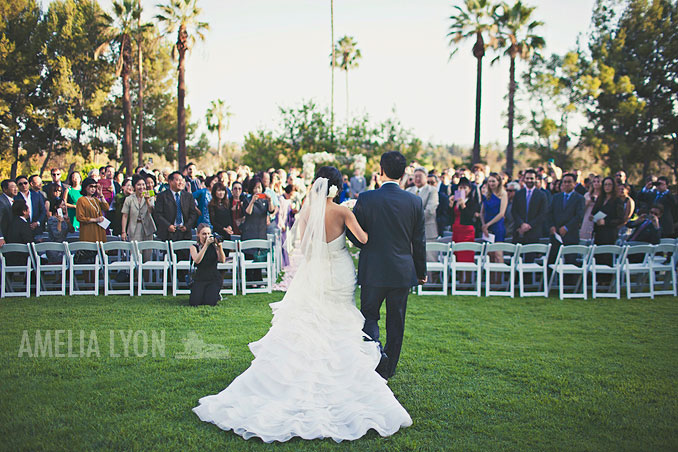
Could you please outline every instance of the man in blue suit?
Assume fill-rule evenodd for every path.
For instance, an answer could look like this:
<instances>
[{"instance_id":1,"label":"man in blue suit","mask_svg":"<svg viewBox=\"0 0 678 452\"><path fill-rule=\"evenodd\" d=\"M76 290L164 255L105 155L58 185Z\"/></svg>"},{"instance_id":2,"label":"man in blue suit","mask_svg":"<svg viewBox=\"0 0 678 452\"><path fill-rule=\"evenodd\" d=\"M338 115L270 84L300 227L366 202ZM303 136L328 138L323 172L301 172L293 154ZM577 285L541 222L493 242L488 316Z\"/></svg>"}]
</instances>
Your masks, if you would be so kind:
<instances>
[{"instance_id":1,"label":"man in blue suit","mask_svg":"<svg viewBox=\"0 0 678 452\"><path fill-rule=\"evenodd\" d=\"M46 219L47 215L45 205L45 198L40 194L42 193L30 190L28 178L22 175L16 178L16 182L19 192L14 200L23 199L26 203L29 209L30 216L28 221L34 237L42 232L46 224Z\"/></svg>"},{"instance_id":2,"label":"man in blue suit","mask_svg":"<svg viewBox=\"0 0 678 452\"><path fill-rule=\"evenodd\" d=\"M549 261L553 263L558 252L560 245L579 245L579 233L585 210L585 198L574 190L576 183L576 176L571 173L567 173L562 176L561 185L561 192L555 195L552 200L549 210L548 220L550 225L550 233L552 246ZM557 233L562 240L562 244L556 237Z\"/></svg>"},{"instance_id":3,"label":"man in blue suit","mask_svg":"<svg viewBox=\"0 0 678 452\"><path fill-rule=\"evenodd\" d=\"M405 157L396 150L382 154L380 163L382 186L377 190L362 192L354 208L355 216L362 228L369 233L370 240L364 245L349 233L349 239L357 246L361 248L358 269L358 282L361 286L361 312L365 319L363 331L375 341L379 342L378 322L382 303L386 301L386 341L381 360L376 370L385 380L393 376L400 354L403 339L406 305L410 288L426 281L426 244L424 211L421 198L400 188L399 183L407 165Z\"/></svg>"}]
</instances>

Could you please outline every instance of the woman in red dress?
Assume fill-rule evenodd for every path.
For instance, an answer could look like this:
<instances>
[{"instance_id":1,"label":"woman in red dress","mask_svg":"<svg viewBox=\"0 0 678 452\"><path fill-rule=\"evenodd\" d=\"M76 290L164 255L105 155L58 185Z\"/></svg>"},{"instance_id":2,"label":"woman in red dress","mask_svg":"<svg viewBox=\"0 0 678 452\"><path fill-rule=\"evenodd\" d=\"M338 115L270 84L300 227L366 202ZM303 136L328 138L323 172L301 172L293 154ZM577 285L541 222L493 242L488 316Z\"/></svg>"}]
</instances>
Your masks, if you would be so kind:
<instances>
[{"instance_id":1,"label":"woman in red dress","mask_svg":"<svg viewBox=\"0 0 678 452\"><path fill-rule=\"evenodd\" d=\"M450 205L452 212L452 239L454 243L465 242L473 242L475 239L475 229L473 224L474 216L479 210L479 203L475 191L471 186L470 181L465 177L460 178L457 190L454 195L450 197ZM474 262L474 251L461 251L454 254L458 262Z\"/></svg>"}]
</instances>

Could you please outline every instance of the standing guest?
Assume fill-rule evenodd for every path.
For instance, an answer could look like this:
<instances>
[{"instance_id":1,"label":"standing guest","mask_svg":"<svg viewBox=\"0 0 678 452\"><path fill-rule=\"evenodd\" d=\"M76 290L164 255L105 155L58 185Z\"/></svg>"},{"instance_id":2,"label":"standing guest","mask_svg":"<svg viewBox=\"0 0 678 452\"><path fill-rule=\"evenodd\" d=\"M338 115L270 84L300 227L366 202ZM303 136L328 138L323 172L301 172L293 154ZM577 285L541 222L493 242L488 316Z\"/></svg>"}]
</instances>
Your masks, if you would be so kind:
<instances>
[{"instance_id":1,"label":"standing guest","mask_svg":"<svg viewBox=\"0 0 678 452\"><path fill-rule=\"evenodd\" d=\"M506 184L507 202L508 200L505 215L505 229L510 235L515 229L515 221L512 212L512 207L514 198L517 191L520 190L520 184L514 181L513 181Z\"/></svg>"},{"instance_id":2,"label":"standing guest","mask_svg":"<svg viewBox=\"0 0 678 452\"><path fill-rule=\"evenodd\" d=\"M621 201L618 197L615 179L609 176L604 178L602 182L603 194L597 200L592 211L592 217L601 212L605 214L605 217L594 222L594 244L599 245L608 245L615 244L618 236L618 228L622 223L624 216L623 206Z\"/></svg>"},{"instance_id":3,"label":"standing guest","mask_svg":"<svg viewBox=\"0 0 678 452\"><path fill-rule=\"evenodd\" d=\"M191 246L190 251L191 258L195 265L196 269L193 275L193 285L190 293L189 302L190 306L207 305L215 306L221 298L220 291L223 284L223 278L221 273L217 267L218 263L224 263L226 259L221 241L216 241L210 229L209 225L202 223L198 225L197 234L197 243Z\"/></svg>"},{"instance_id":4,"label":"standing guest","mask_svg":"<svg viewBox=\"0 0 678 452\"><path fill-rule=\"evenodd\" d=\"M350 180L350 198L357 199L360 193L364 192L367 188L367 184L363 172L359 169L355 169L354 175Z\"/></svg>"},{"instance_id":5,"label":"standing guest","mask_svg":"<svg viewBox=\"0 0 678 452\"><path fill-rule=\"evenodd\" d=\"M340 193L340 203L344 203L343 202L350 198L350 190L349 179L347 175L342 175L342 189ZM289 184L284 188L291 187L293 187L293 185Z\"/></svg>"},{"instance_id":6,"label":"standing guest","mask_svg":"<svg viewBox=\"0 0 678 452\"><path fill-rule=\"evenodd\" d=\"M580 239L589 240L593 237L593 231L594 225L592 219L592 210L597 200L602 194L602 188L601 177L597 175L594 175L591 180L591 185L588 192L584 195L585 201L585 210L580 231Z\"/></svg>"},{"instance_id":7,"label":"standing guest","mask_svg":"<svg viewBox=\"0 0 678 452\"><path fill-rule=\"evenodd\" d=\"M261 179L255 176L252 180L250 186L250 195L244 208L245 220L241 227L242 232L241 237L242 241L253 239L267 239L267 230L266 223L267 215L273 212L274 209L269 196L263 192L263 185ZM248 270L247 279L255 281L260 281L262 277L261 269L255 269L253 270ZM247 259L253 259L255 254L246 253Z\"/></svg>"},{"instance_id":8,"label":"standing guest","mask_svg":"<svg viewBox=\"0 0 678 452\"><path fill-rule=\"evenodd\" d=\"M108 211L109 207L103 196L102 188L95 179L87 177L82 183L81 196L76 205L76 216L80 224L79 237L79 241L96 242L106 242L106 235L105 230L99 223L104 220L104 213Z\"/></svg>"},{"instance_id":9,"label":"standing guest","mask_svg":"<svg viewBox=\"0 0 678 452\"><path fill-rule=\"evenodd\" d=\"M627 184L617 184L618 196L622 203L624 210L624 217L620 227L624 226L631 218L635 211L635 202L630 194L631 186Z\"/></svg>"},{"instance_id":10,"label":"standing guest","mask_svg":"<svg viewBox=\"0 0 678 452\"><path fill-rule=\"evenodd\" d=\"M615 177L618 188L620 185L624 186L624 185L628 187L628 195L635 200L636 192L633 186L627 182L627 175L625 171L621 170L615 173Z\"/></svg>"},{"instance_id":11,"label":"standing guest","mask_svg":"<svg viewBox=\"0 0 678 452\"><path fill-rule=\"evenodd\" d=\"M117 236L122 234L122 211L126 198L130 196L134 192L134 188L131 178L126 178L121 185L121 191L115 195L113 202L114 202L114 213L111 226L112 233Z\"/></svg>"},{"instance_id":12,"label":"standing guest","mask_svg":"<svg viewBox=\"0 0 678 452\"><path fill-rule=\"evenodd\" d=\"M208 205L209 215L214 233L218 234L225 240L230 240L233 233L233 223L232 219L230 201L227 194L226 187L215 180L212 186L211 198Z\"/></svg>"},{"instance_id":13,"label":"standing guest","mask_svg":"<svg viewBox=\"0 0 678 452\"><path fill-rule=\"evenodd\" d=\"M444 232L449 231L450 227L450 217L449 196L447 192L449 185L438 181L436 175L429 174L429 179L433 178L438 194L438 205L436 209L436 219L437 233L439 237L442 237ZM443 172L443 176L447 173Z\"/></svg>"},{"instance_id":14,"label":"standing guest","mask_svg":"<svg viewBox=\"0 0 678 452\"><path fill-rule=\"evenodd\" d=\"M650 175L645 179L645 184L638 194L636 200L638 204L639 208L647 212L652 206L656 197L656 190L657 176Z\"/></svg>"},{"instance_id":15,"label":"standing guest","mask_svg":"<svg viewBox=\"0 0 678 452\"><path fill-rule=\"evenodd\" d=\"M82 178L79 172L75 171L68 176L68 182L70 186L66 198L66 203L68 211L68 217L71 218L72 224L75 231L79 231L79 222L77 219L75 210L78 199L82 196L81 191L82 187L81 186Z\"/></svg>"},{"instance_id":16,"label":"standing guest","mask_svg":"<svg viewBox=\"0 0 678 452\"><path fill-rule=\"evenodd\" d=\"M154 217L157 228L157 235L160 240L165 241L192 240L192 230L196 224L198 216L198 211L195 205L195 202L191 194L185 191L186 181L177 170L169 175L169 189L164 191L157 195L155 204Z\"/></svg>"},{"instance_id":17,"label":"standing guest","mask_svg":"<svg viewBox=\"0 0 678 452\"><path fill-rule=\"evenodd\" d=\"M5 235L9 233L9 228L14 216L12 209L15 197L18 193L18 189L16 183L11 178L1 181L0 186L2 190L2 194L0 194L0 247L6 243Z\"/></svg>"},{"instance_id":18,"label":"standing guest","mask_svg":"<svg viewBox=\"0 0 678 452\"><path fill-rule=\"evenodd\" d=\"M668 178L664 176L659 176L656 181L656 188L654 200L651 205L662 204L664 207L664 211L661 217L661 225L663 238L669 238L674 237L674 214L676 207L676 200L669 190L669 183Z\"/></svg>"},{"instance_id":19,"label":"standing guest","mask_svg":"<svg viewBox=\"0 0 678 452\"><path fill-rule=\"evenodd\" d=\"M186 182L185 189L190 192L194 192L198 190L203 187L201 181L197 177L197 168L194 163L190 162L185 166L184 171L184 177Z\"/></svg>"},{"instance_id":20,"label":"standing guest","mask_svg":"<svg viewBox=\"0 0 678 452\"><path fill-rule=\"evenodd\" d=\"M50 172L51 178L51 182L45 185L45 192L47 192L47 189L52 186L57 185L61 187L61 192L64 198L66 197L69 187L69 185L61 181L61 177L62 173L59 168L51 168Z\"/></svg>"},{"instance_id":21,"label":"standing guest","mask_svg":"<svg viewBox=\"0 0 678 452\"><path fill-rule=\"evenodd\" d=\"M45 223L41 224L42 230L46 225L46 217L48 216L50 204L46 193L43 189L43 185L42 180L39 175L32 175L28 178L31 191L40 194L43 200L45 209L46 216L45 219Z\"/></svg>"},{"instance_id":22,"label":"standing guest","mask_svg":"<svg viewBox=\"0 0 678 452\"><path fill-rule=\"evenodd\" d=\"M62 193L62 186L58 184L49 184L45 190L46 194L46 206L53 206L53 205L57 198L61 200L65 198L66 194ZM51 216L52 209L50 208L48 211L48 217Z\"/></svg>"},{"instance_id":23,"label":"standing guest","mask_svg":"<svg viewBox=\"0 0 678 452\"><path fill-rule=\"evenodd\" d=\"M549 262L554 264L560 245L578 245L580 240L579 233L585 210L585 198L574 190L575 186L576 176L572 173L567 173L562 176L561 184L562 192L555 195L549 208L549 218L551 242L552 246L550 253ZM557 233L561 240L556 237Z\"/></svg>"},{"instance_id":24,"label":"standing guest","mask_svg":"<svg viewBox=\"0 0 678 452\"><path fill-rule=\"evenodd\" d=\"M136 241L145 241L152 240L153 236L156 231L156 226L152 216L155 203L155 198L151 196L150 191L147 189L145 180L141 175L135 174L132 178L131 184L134 188L134 193L126 197L121 210L122 218L122 230L121 237L123 240ZM147 260L150 258L150 252L143 258Z\"/></svg>"},{"instance_id":25,"label":"standing guest","mask_svg":"<svg viewBox=\"0 0 678 452\"><path fill-rule=\"evenodd\" d=\"M23 198L18 198L13 201L12 208L13 217L5 237L7 243L12 243L27 244L33 242L33 231L30 226L30 214L28 205ZM15 266L26 265L28 253L18 252L13 252L6 255L6 261L8 266Z\"/></svg>"},{"instance_id":26,"label":"standing guest","mask_svg":"<svg viewBox=\"0 0 678 452\"><path fill-rule=\"evenodd\" d=\"M525 187L516 194L513 201L512 212L515 221L514 225L513 238L514 243L528 244L531 243L538 243L542 233L544 220L548 210L548 201L545 193L536 187L536 173L533 169L529 169L524 172L524 179Z\"/></svg>"},{"instance_id":27,"label":"standing guest","mask_svg":"<svg viewBox=\"0 0 678 452\"><path fill-rule=\"evenodd\" d=\"M114 181L117 183L120 188L120 190L122 189L122 185L125 179L125 174L121 171L116 171L114 175Z\"/></svg>"},{"instance_id":28,"label":"standing guest","mask_svg":"<svg viewBox=\"0 0 678 452\"><path fill-rule=\"evenodd\" d=\"M209 176L205 182L206 187L193 192L192 193L197 205L198 210L200 211L200 215L197 221L198 224L205 223L212 227L213 225L211 221L208 205L212 199L212 189L214 184L218 183L218 178L215 176Z\"/></svg>"},{"instance_id":29,"label":"standing guest","mask_svg":"<svg viewBox=\"0 0 678 452\"><path fill-rule=\"evenodd\" d=\"M264 194L268 195L271 204L273 208L273 212L268 215L267 224L267 233L271 234L275 233L275 229L277 226L277 220L276 216L278 211L279 203L278 197L276 193L272 190L271 185L271 177L269 172L262 172L258 174L260 176Z\"/></svg>"},{"instance_id":30,"label":"standing guest","mask_svg":"<svg viewBox=\"0 0 678 452\"><path fill-rule=\"evenodd\" d=\"M93 179L98 183L98 182L100 179L100 170L96 168L94 168L88 172L88 178L92 178Z\"/></svg>"},{"instance_id":31,"label":"standing guest","mask_svg":"<svg viewBox=\"0 0 678 452\"><path fill-rule=\"evenodd\" d=\"M439 199L436 187L427 183L427 171L422 167L418 167L414 172L414 185L406 190L416 195L421 199L424 210L426 241L434 241L438 236L438 229L436 219L436 211L439 203ZM430 261L436 260L438 252L428 252L426 258Z\"/></svg>"},{"instance_id":32,"label":"standing guest","mask_svg":"<svg viewBox=\"0 0 678 452\"><path fill-rule=\"evenodd\" d=\"M367 188L367 190L375 190L380 188L381 186L380 176L379 173L375 172L376 173L372 173L372 175L370 179L370 182ZM350 182L349 184L349 198L350 196Z\"/></svg>"},{"instance_id":33,"label":"standing guest","mask_svg":"<svg viewBox=\"0 0 678 452\"><path fill-rule=\"evenodd\" d=\"M43 196L38 192L30 190L28 178L24 176L17 177L16 182L18 189L18 193L14 200L23 199L27 204L29 211L29 224L34 237L42 232L42 228L46 225L46 220L47 216L45 206L46 206L46 202Z\"/></svg>"},{"instance_id":34,"label":"standing guest","mask_svg":"<svg viewBox=\"0 0 678 452\"><path fill-rule=\"evenodd\" d=\"M101 175L100 183L102 187L102 191L105 199L113 209L113 200L116 194L120 193L121 189L120 185L114 180L115 172L113 167L109 165L109 166L104 167L103 172Z\"/></svg>"},{"instance_id":35,"label":"standing guest","mask_svg":"<svg viewBox=\"0 0 678 452\"><path fill-rule=\"evenodd\" d=\"M60 243L66 241L66 239L70 229L70 225L68 221L66 204L64 200L60 198L55 198L51 204L51 214L48 218L47 225L48 241ZM63 252L55 251L47 251L46 254L49 263L60 262L63 256Z\"/></svg>"},{"instance_id":36,"label":"standing guest","mask_svg":"<svg viewBox=\"0 0 678 452\"><path fill-rule=\"evenodd\" d=\"M245 222L244 206L247 202L246 196L243 192L243 184L238 181L234 181L231 188L232 193L232 197L230 206L231 210L232 225L233 229L233 234L239 235L242 233L240 226Z\"/></svg>"},{"instance_id":37,"label":"standing guest","mask_svg":"<svg viewBox=\"0 0 678 452\"><path fill-rule=\"evenodd\" d=\"M484 238L490 234L494 234L494 242L504 242L506 233L504 219L508 203L508 196L502 185L502 180L498 173L491 172L487 178L486 193L482 198L481 211L482 231ZM499 251L492 253L490 257L493 262L503 262L503 252ZM500 277L501 275L495 272L494 277Z\"/></svg>"},{"instance_id":38,"label":"standing guest","mask_svg":"<svg viewBox=\"0 0 678 452\"><path fill-rule=\"evenodd\" d=\"M475 239L475 234L474 221L475 215L480 209L478 200L475 195L475 191L472 187L470 181L465 177L461 177L458 184L457 190L454 195L450 199L452 230L452 240L455 242L473 242ZM454 253L458 262L473 262L474 258L474 251L463 251Z\"/></svg>"},{"instance_id":39,"label":"standing guest","mask_svg":"<svg viewBox=\"0 0 678 452\"><path fill-rule=\"evenodd\" d=\"M144 177L146 184L146 190L150 192L151 191L155 192L157 187L157 180L155 175L148 172L145 172L141 175Z\"/></svg>"}]
</instances>

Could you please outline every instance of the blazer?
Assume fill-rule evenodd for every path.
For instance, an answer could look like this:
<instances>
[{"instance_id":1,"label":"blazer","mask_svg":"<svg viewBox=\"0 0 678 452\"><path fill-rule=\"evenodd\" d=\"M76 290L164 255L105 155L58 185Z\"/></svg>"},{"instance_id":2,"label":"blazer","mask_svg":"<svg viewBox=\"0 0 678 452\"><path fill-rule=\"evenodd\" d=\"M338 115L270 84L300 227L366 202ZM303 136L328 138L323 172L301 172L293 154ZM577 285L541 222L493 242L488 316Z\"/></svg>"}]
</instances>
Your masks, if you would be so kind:
<instances>
[{"instance_id":1,"label":"blazer","mask_svg":"<svg viewBox=\"0 0 678 452\"><path fill-rule=\"evenodd\" d=\"M8 198L4 193L0 193L0 238L6 238L5 236L9 231L9 226L13 219L12 206Z\"/></svg>"},{"instance_id":2,"label":"blazer","mask_svg":"<svg viewBox=\"0 0 678 452\"><path fill-rule=\"evenodd\" d=\"M572 191L566 204L564 204L564 193L558 193L553 197L549 210L549 225L556 227L556 233L564 225L567 229L567 233L562 237L564 245L575 245L579 244L579 233L585 210L585 201L584 196L574 191Z\"/></svg>"},{"instance_id":3,"label":"blazer","mask_svg":"<svg viewBox=\"0 0 678 452\"><path fill-rule=\"evenodd\" d=\"M424 210L425 222L427 225L436 224L436 212L439 202L438 192L434 186L428 185L424 185L420 190L415 186L408 188L407 191L421 197Z\"/></svg>"},{"instance_id":4,"label":"blazer","mask_svg":"<svg viewBox=\"0 0 678 452\"><path fill-rule=\"evenodd\" d=\"M33 242L33 230L31 230L29 223L22 218L14 216L9 228L9 229L5 237L6 243L20 243L25 244ZM7 264L12 266L17 265L26 265L26 259L29 255L26 253L9 253L6 258L7 260Z\"/></svg>"},{"instance_id":5,"label":"blazer","mask_svg":"<svg viewBox=\"0 0 678 452\"><path fill-rule=\"evenodd\" d=\"M126 213L128 216L128 223L126 226L126 232L129 236L133 237L137 235L137 229L142 226L144 234L149 236L156 232L156 226L153 220L152 213L154 202L153 198L150 199L150 206L147 206L145 210L143 207L146 203L146 199L142 198L140 207L136 193L133 193L125 198L121 213ZM148 214L139 216L142 209ZM141 221L138 221L140 217Z\"/></svg>"},{"instance_id":6,"label":"blazer","mask_svg":"<svg viewBox=\"0 0 678 452\"><path fill-rule=\"evenodd\" d=\"M39 225L34 231L35 234L41 233L46 225L47 212L45 206L45 199L41 193L30 190L29 193L30 199L32 206L32 215L28 223L38 222ZM24 200L23 194L19 193L15 196L15 200L19 199Z\"/></svg>"},{"instance_id":7,"label":"blazer","mask_svg":"<svg viewBox=\"0 0 678 452\"><path fill-rule=\"evenodd\" d=\"M156 233L159 239L163 241L168 240L188 240L192 239L192 229L196 227L196 223L198 218L198 211L193 197L190 193L183 190L179 192L183 224L187 229L185 232L176 231L175 233L170 233L168 229L170 225L174 225L177 213L177 211L174 193L168 189L158 194L155 203L155 208L153 215L157 229Z\"/></svg>"},{"instance_id":8,"label":"blazer","mask_svg":"<svg viewBox=\"0 0 678 452\"><path fill-rule=\"evenodd\" d=\"M423 279L426 275L426 245L423 203L418 196L401 189L397 184L387 183L377 190L363 192L358 198L353 211L361 227L370 235L367 244L360 243L348 229L347 234L350 240L361 249L358 267L358 284L365 286L400 288L411 287L418 284L418 279Z\"/></svg>"},{"instance_id":9,"label":"blazer","mask_svg":"<svg viewBox=\"0 0 678 452\"><path fill-rule=\"evenodd\" d=\"M516 193L514 197L511 211L515 221L513 235L514 241L519 240L526 243L531 242L537 242L542 235L543 223L548 211L548 200L546 195L541 189L533 188L529 209L526 202L527 189L523 188ZM530 224L531 229L521 238L517 230L524 223Z\"/></svg>"}]
</instances>

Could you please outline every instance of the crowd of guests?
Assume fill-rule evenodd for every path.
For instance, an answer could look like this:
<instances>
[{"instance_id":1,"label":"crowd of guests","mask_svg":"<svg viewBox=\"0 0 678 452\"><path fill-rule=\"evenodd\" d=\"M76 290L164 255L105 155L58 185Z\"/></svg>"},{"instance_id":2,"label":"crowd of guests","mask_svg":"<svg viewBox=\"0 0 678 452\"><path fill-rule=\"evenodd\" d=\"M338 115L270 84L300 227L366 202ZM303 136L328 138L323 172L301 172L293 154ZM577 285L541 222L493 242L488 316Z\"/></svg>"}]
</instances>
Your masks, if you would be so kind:
<instances>
[{"instance_id":1,"label":"crowd of guests","mask_svg":"<svg viewBox=\"0 0 678 452\"><path fill-rule=\"evenodd\" d=\"M83 174L75 170L64 177L59 167L50 169L51 181L45 185L37 174L1 181L0 210L0 243L26 243L38 240L61 242L71 233L77 233L80 241L105 242L108 235L120 236L122 240L143 241L156 237L160 240L191 240L197 228L198 245L190 252L209 262L220 260L223 253L203 253L205 245L235 238L243 240L267 238L267 234L279 232L284 238L303 202L307 187L298 169L272 169L256 172L245 166L207 176L199 171L195 164L189 163L181 171L165 172L138 167L132 177L126 177L109 165ZM580 171L564 173L550 161L547 166L521 171L514 180L504 173L487 172L483 164L437 172L411 163L401 181L401 187L421 197L424 208L427 240L474 241L479 238L495 242L534 243L549 239L556 249L562 244L579 244L581 239L597 244L614 244L619 240L654 243L665 237L675 237L674 219L678 203L670 191L668 178L651 176L640 186L629 185L624 171L605 177L594 174L583 175ZM356 199L363 191L380 188L379 174L374 173L369 179L357 169L352 176L344 175L340 201ZM458 260L473 260L472 251L457 255ZM260 270L252 270L248 278L261 279ZM491 257L498 262L503 257L499 254ZM48 259L59 259L56 255L47 255ZM283 265L289 264L285 253Z\"/></svg>"}]
</instances>

